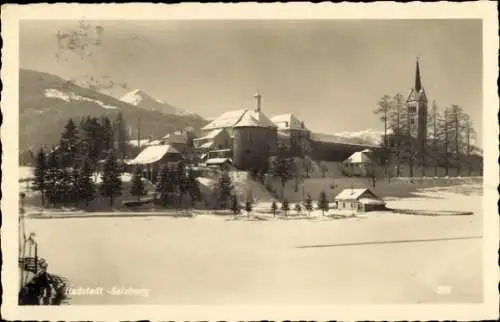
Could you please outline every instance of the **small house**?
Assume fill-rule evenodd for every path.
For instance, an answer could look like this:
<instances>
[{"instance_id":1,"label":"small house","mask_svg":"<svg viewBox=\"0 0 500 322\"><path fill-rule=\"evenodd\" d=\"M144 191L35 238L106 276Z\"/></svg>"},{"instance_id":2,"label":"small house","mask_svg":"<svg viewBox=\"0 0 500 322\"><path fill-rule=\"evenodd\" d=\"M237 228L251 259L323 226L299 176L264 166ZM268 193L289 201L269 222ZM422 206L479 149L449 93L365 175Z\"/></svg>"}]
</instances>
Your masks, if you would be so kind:
<instances>
[{"instance_id":1,"label":"small house","mask_svg":"<svg viewBox=\"0 0 500 322\"><path fill-rule=\"evenodd\" d=\"M368 176L375 165L370 155L372 151L368 149L367 149L353 153L350 157L343 161L343 165L344 173L350 176Z\"/></svg>"},{"instance_id":2,"label":"small house","mask_svg":"<svg viewBox=\"0 0 500 322\"><path fill-rule=\"evenodd\" d=\"M345 189L338 194L335 198L336 207L340 210L353 210L363 212L373 211L378 210L382 210L386 209L384 201L379 197L371 190L367 188L356 189L352 188L350 189Z\"/></svg>"},{"instance_id":3,"label":"small house","mask_svg":"<svg viewBox=\"0 0 500 322\"><path fill-rule=\"evenodd\" d=\"M137 155L135 159L127 161L126 164L130 169L132 165L136 167L138 166L142 169L144 177L154 183L156 182L156 178L162 165L165 164L173 164L178 162L182 157L180 153L173 146L166 144L161 145L156 145L148 146L142 151Z\"/></svg>"}]
</instances>

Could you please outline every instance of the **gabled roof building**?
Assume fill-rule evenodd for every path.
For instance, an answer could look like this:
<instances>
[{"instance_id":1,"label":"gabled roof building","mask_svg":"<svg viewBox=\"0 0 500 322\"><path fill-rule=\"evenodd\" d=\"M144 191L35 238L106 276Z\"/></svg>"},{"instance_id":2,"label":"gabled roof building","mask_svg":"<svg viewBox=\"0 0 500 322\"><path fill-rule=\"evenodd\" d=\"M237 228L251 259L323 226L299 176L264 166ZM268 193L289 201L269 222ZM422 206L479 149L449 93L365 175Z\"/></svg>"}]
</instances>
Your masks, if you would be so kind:
<instances>
[{"instance_id":1,"label":"gabled roof building","mask_svg":"<svg viewBox=\"0 0 500 322\"><path fill-rule=\"evenodd\" d=\"M353 188L349 189L345 189L338 194L335 198L337 209L342 210L351 210L364 212L378 210L386 210L385 202L379 197L370 189L366 188L358 188L356 189Z\"/></svg>"}]
</instances>

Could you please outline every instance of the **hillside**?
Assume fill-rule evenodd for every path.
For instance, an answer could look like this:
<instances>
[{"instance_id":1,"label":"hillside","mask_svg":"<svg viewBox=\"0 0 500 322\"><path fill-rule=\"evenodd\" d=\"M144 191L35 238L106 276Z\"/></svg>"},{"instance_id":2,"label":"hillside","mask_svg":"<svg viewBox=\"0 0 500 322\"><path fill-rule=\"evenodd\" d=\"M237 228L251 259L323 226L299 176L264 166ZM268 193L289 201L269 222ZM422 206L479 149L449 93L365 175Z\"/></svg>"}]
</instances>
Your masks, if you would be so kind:
<instances>
[{"instance_id":1,"label":"hillside","mask_svg":"<svg viewBox=\"0 0 500 322\"><path fill-rule=\"evenodd\" d=\"M70 117L76 119L90 115L97 117L105 115L113 119L121 111L127 124L131 128L132 134L136 132L139 116L140 118L142 137L152 136L157 137L170 132L188 127L197 129L206 124L206 121L197 116L191 115L174 115L140 108L105 94L76 85L59 77L50 74L24 69L20 69L20 101L19 111L20 115L19 142L20 153L30 148L37 149L44 144L48 146L56 144L65 124Z\"/></svg>"}]
</instances>

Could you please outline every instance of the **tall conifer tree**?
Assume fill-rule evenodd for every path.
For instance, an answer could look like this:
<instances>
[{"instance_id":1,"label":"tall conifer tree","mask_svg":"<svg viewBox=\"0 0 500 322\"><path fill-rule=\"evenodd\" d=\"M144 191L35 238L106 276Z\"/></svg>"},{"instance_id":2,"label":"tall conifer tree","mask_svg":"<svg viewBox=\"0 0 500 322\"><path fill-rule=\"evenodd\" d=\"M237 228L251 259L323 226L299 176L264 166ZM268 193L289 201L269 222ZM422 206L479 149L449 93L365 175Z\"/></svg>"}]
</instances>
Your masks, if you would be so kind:
<instances>
[{"instance_id":1,"label":"tall conifer tree","mask_svg":"<svg viewBox=\"0 0 500 322\"><path fill-rule=\"evenodd\" d=\"M122 195L121 194L122 185L119 168L117 163L116 158L113 152L110 152L105 162L103 172L101 178L102 178L102 182L99 188L100 194L105 197L110 197L110 205L113 206L114 201L114 197Z\"/></svg>"},{"instance_id":2,"label":"tall conifer tree","mask_svg":"<svg viewBox=\"0 0 500 322\"><path fill-rule=\"evenodd\" d=\"M142 196L146 195L146 192L144 183L142 180L141 169L137 168L134 173L132 180L132 184L130 189L130 193L138 198L139 202L141 197Z\"/></svg>"},{"instance_id":3,"label":"tall conifer tree","mask_svg":"<svg viewBox=\"0 0 500 322\"><path fill-rule=\"evenodd\" d=\"M61 163L62 167L66 168L73 167L77 158L79 153L78 149L79 139L78 129L75 124L72 118L70 118L67 123L63 132L60 139L59 149L58 151L60 155L61 159Z\"/></svg>"},{"instance_id":4,"label":"tall conifer tree","mask_svg":"<svg viewBox=\"0 0 500 322\"><path fill-rule=\"evenodd\" d=\"M33 189L36 191L40 191L41 195L42 208L45 204L46 186L47 160L43 148L41 148L37 154L36 158L36 162L34 172L34 182Z\"/></svg>"}]
</instances>

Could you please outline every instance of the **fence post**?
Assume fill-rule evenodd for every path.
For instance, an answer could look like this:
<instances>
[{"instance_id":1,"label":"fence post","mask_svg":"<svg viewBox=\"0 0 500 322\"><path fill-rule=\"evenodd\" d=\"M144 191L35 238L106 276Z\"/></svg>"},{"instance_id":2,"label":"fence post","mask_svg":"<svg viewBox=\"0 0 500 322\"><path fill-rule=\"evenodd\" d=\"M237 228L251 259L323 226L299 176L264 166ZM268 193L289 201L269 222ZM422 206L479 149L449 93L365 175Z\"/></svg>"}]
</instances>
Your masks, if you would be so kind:
<instances>
[{"instance_id":1,"label":"fence post","mask_svg":"<svg viewBox=\"0 0 500 322\"><path fill-rule=\"evenodd\" d=\"M37 253L38 247L38 245L35 241L34 243L34 250L35 248L34 254L35 270L35 276L38 272L38 251Z\"/></svg>"}]
</instances>

